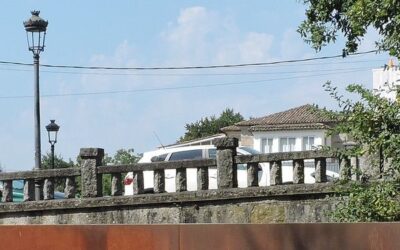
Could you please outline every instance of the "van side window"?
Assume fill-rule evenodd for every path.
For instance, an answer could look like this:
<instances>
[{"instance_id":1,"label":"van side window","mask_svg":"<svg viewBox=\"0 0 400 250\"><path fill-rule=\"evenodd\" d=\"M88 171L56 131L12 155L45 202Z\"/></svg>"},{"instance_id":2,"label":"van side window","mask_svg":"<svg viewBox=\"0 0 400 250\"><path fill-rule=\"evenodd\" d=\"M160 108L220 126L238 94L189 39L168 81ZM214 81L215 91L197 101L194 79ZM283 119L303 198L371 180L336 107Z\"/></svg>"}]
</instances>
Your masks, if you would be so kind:
<instances>
[{"instance_id":1,"label":"van side window","mask_svg":"<svg viewBox=\"0 0 400 250\"><path fill-rule=\"evenodd\" d=\"M152 158L151 159L152 162L156 162L165 161L165 157L166 158L168 154L161 154L163 155L156 156Z\"/></svg>"},{"instance_id":2,"label":"van side window","mask_svg":"<svg viewBox=\"0 0 400 250\"><path fill-rule=\"evenodd\" d=\"M210 159L216 159L216 149L215 148L213 149L208 149L208 154Z\"/></svg>"},{"instance_id":3,"label":"van side window","mask_svg":"<svg viewBox=\"0 0 400 250\"><path fill-rule=\"evenodd\" d=\"M180 152L172 153L169 159L169 161L183 160L187 160L202 159L202 150L200 149L196 150L182 151Z\"/></svg>"}]
</instances>

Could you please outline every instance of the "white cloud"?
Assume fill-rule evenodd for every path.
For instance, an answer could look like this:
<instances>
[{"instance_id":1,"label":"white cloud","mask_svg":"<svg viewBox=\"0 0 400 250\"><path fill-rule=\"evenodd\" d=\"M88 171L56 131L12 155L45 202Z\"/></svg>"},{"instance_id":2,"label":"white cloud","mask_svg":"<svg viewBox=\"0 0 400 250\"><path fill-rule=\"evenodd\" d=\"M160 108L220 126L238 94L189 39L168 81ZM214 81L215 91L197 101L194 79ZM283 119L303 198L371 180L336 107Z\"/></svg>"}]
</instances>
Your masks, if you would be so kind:
<instances>
[{"instance_id":1,"label":"white cloud","mask_svg":"<svg viewBox=\"0 0 400 250\"><path fill-rule=\"evenodd\" d=\"M240 52L241 62L261 62L265 60L270 57L269 52L271 48L273 40L273 36L265 33L259 33L251 32L247 33L245 39L240 43L238 47Z\"/></svg>"},{"instance_id":2,"label":"white cloud","mask_svg":"<svg viewBox=\"0 0 400 250\"><path fill-rule=\"evenodd\" d=\"M274 38L271 34L255 32L240 32L230 17L224 17L217 13L210 11L203 7L196 6L181 10L180 14L176 21L170 24L166 31L162 32L162 38L167 44L166 46L170 53L166 61L170 64L176 64L195 65L201 63L205 64L214 63L240 63L260 61L264 61L271 58L270 52Z\"/></svg>"}]
</instances>

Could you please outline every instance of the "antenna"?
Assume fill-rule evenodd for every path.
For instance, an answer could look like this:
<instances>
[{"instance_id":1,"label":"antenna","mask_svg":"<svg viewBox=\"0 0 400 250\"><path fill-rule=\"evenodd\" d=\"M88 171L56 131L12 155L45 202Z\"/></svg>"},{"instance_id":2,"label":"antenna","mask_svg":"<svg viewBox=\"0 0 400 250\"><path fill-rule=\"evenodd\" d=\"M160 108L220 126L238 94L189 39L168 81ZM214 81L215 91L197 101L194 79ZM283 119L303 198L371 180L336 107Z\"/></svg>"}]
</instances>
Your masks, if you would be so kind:
<instances>
[{"instance_id":1,"label":"antenna","mask_svg":"<svg viewBox=\"0 0 400 250\"><path fill-rule=\"evenodd\" d=\"M160 144L163 149L165 149L165 148L160 139L155 131L153 131L154 134L156 138Z\"/></svg>"}]
</instances>

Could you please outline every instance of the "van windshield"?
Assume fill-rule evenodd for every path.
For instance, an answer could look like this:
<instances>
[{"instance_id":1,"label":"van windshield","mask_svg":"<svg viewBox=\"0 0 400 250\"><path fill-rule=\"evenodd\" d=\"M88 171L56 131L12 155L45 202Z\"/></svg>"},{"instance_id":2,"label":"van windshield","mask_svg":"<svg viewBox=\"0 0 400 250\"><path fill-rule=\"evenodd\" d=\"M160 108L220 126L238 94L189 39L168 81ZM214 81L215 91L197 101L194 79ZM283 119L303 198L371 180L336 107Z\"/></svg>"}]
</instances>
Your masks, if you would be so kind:
<instances>
[{"instance_id":1,"label":"van windshield","mask_svg":"<svg viewBox=\"0 0 400 250\"><path fill-rule=\"evenodd\" d=\"M253 155L256 154L260 154L260 153L259 151L249 147L241 147L239 148Z\"/></svg>"}]
</instances>

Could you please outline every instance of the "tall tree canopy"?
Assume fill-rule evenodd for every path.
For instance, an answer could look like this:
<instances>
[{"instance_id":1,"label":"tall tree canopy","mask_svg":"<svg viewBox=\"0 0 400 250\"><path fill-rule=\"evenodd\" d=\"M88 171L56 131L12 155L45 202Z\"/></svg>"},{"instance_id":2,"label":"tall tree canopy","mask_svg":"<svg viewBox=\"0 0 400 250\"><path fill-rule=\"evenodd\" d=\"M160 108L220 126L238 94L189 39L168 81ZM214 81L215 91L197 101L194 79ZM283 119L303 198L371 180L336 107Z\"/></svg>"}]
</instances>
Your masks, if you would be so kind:
<instances>
[{"instance_id":1,"label":"tall tree canopy","mask_svg":"<svg viewBox=\"0 0 400 250\"><path fill-rule=\"evenodd\" d=\"M388 51L393 56L400 58L400 1L394 0L301 0L307 7L306 14L306 18L301 24L298 30L306 42L311 44L316 50L320 50L322 46L335 41L338 35L342 34L346 40L344 51L343 49L344 54L351 53L357 51L358 46L370 27L376 29L383 39L376 41L377 48L381 50Z\"/></svg>"},{"instance_id":2,"label":"tall tree canopy","mask_svg":"<svg viewBox=\"0 0 400 250\"><path fill-rule=\"evenodd\" d=\"M218 118L214 116L202 118L198 121L191 123L185 125L186 131L184 136L179 139L180 142L191 140L219 133L221 128L232 125L243 120L243 116L239 113L235 113L233 109L227 108L222 112Z\"/></svg>"}]
</instances>

